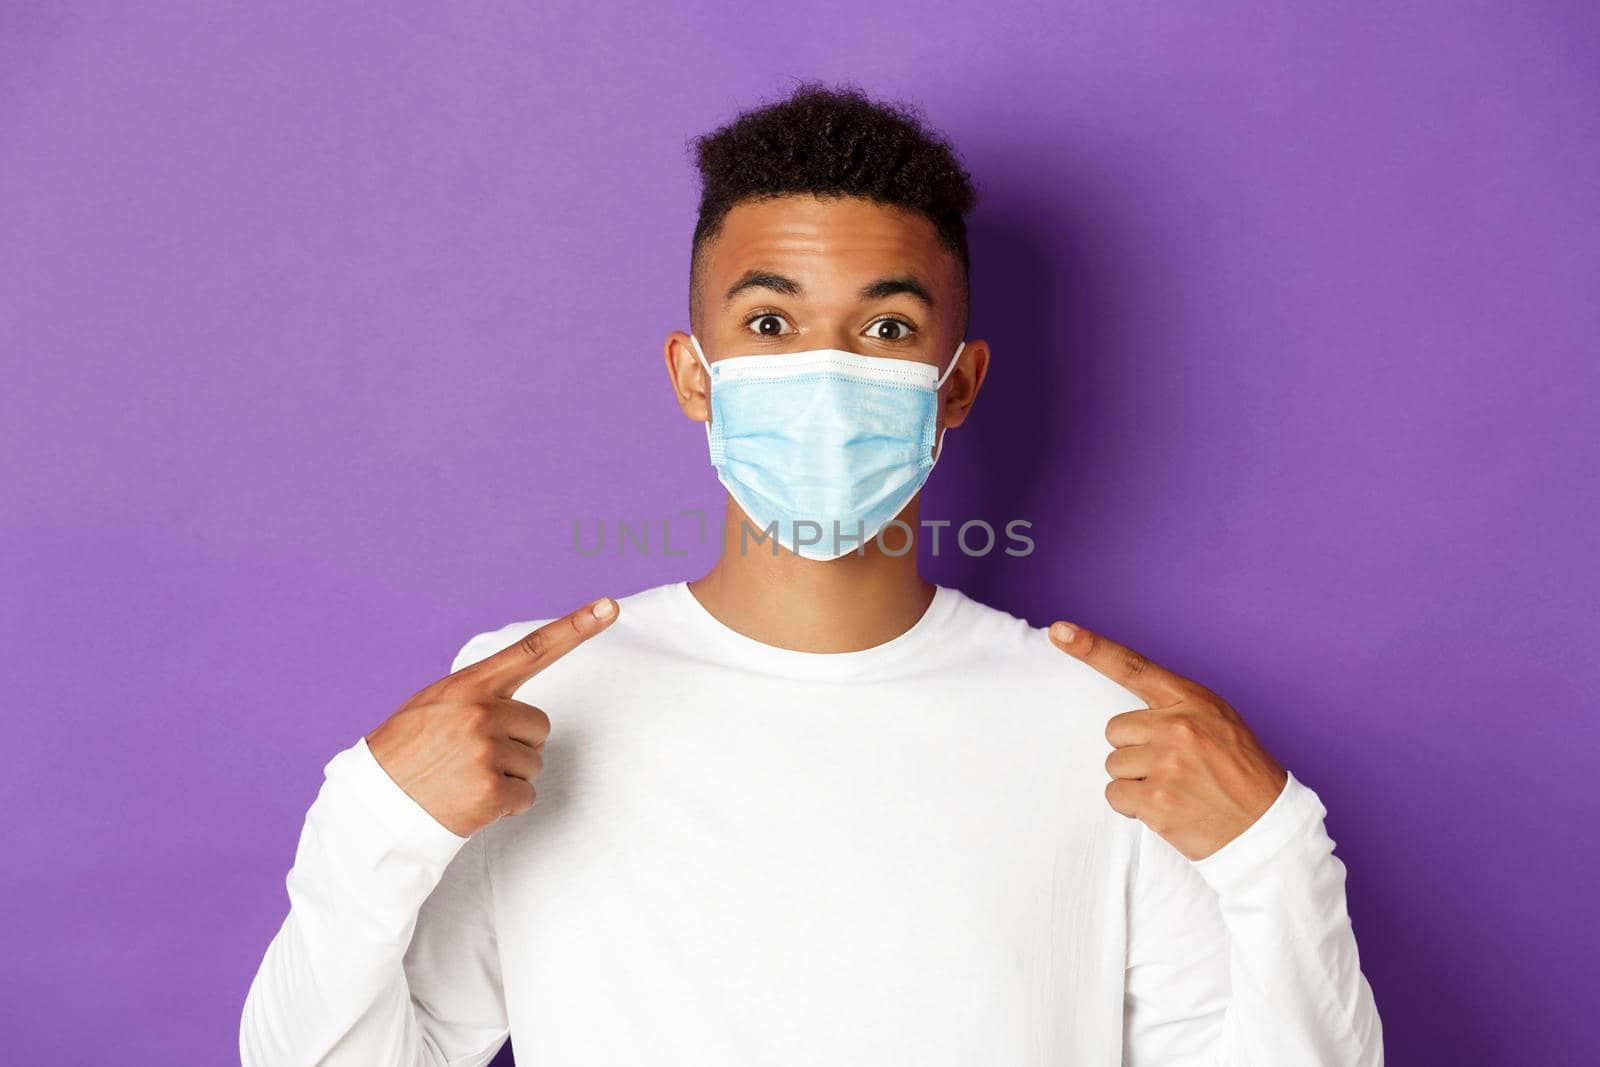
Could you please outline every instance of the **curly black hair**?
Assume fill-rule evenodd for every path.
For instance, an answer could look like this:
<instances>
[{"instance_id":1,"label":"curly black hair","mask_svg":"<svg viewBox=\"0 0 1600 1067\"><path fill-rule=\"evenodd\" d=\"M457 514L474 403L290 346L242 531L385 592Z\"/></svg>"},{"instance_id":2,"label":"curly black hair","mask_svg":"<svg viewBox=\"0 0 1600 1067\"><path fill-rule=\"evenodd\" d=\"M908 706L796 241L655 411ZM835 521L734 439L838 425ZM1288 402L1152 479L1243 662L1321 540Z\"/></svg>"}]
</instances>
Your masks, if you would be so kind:
<instances>
[{"instance_id":1,"label":"curly black hair","mask_svg":"<svg viewBox=\"0 0 1600 1067\"><path fill-rule=\"evenodd\" d=\"M916 105L870 100L857 86L846 84L831 88L818 81L801 81L785 99L746 111L723 127L690 140L702 181L702 193L691 253L689 298L691 322L698 304L702 245L717 235L728 212L741 201L801 193L823 196L858 196L920 212L934 223L940 243L960 258L963 282L961 317L964 334L971 277L965 217L977 203L977 192L953 145L926 126Z\"/></svg>"}]
</instances>

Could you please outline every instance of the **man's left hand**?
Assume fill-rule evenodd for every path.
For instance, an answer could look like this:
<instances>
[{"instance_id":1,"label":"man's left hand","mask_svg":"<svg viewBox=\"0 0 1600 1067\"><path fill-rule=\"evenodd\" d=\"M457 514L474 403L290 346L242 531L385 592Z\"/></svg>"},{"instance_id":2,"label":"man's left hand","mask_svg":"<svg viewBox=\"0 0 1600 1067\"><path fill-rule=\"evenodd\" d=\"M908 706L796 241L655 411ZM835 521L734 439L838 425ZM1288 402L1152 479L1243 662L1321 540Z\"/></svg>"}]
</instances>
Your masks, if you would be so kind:
<instances>
[{"instance_id":1,"label":"man's left hand","mask_svg":"<svg viewBox=\"0 0 1600 1067\"><path fill-rule=\"evenodd\" d=\"M1191 860L1200 860L1222 848L1249 827L1273 804L1287 782L1287 772L1260 744L1235 710L1206 687L1154 664L1139 653L1076 625L1057 621L1049 630L1051 642L1143 699L1148 707L1111 716L1104 734L1114 748L1105 763L1111 778L1104 793L1110 806L1123 815L1139 819Z\"/></svg>"}]
</instances>

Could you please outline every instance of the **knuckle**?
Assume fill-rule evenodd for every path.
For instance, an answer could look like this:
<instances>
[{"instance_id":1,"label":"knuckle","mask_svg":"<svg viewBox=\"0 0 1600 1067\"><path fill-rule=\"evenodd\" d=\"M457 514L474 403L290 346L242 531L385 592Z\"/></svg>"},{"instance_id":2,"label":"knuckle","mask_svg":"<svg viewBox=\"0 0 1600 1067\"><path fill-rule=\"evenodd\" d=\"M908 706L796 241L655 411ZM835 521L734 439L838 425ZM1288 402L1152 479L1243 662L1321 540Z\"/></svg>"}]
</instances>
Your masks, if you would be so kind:
<instances>
[{"instance_id":1,"label":"knuckle","mask_svg":"<svg viewBox=\"0 0 1600 1067\"><path fill-rule=\"evenodd\" d=\"M548 636L542 628L538 628L521 637L517 644L522 653L532 659L542 659L548 651L550 642Z\"/></svg>"},{"instance_id":2,"label":"knuckle","mask_svg":"<svg viewBox=\"0 0 1600 1067\"><path fill-rule=\"evenodd\" d=\"M1104 787L1105 799L1112 809L1123 815L1131 814L1127 796L1127 783L1120 780L1113 780Z\"/></svg>"},{"instance_id":3,"label":"knuckle","mask_svg":"<svg viewBox=\"0 0 1600 1067\"><path fill-rule=\"evenodd\" d=\"M532 784L520 779L508 779L501 804L501 814L518 814L527 810L532 806L537 794Z\"/></svg>"},{"instance_id":4,"label":"knuckle","mask_svg":"<svg viewBox=\"0 0 1600 1067\"><path fill-rule=\"evenodd\" d=\"M551 728L551 721L546 712L536 707L531 707L529 716L532 723L541 736L547 736Z\"/></svg>"},{"instance_id":5,"label":"knuckle","mask_svg":"<svg viewBox=\"0 0 1600 1067\"><path fill-rule=\"evenodd\" d=\"M499 771L488 768L480 768L480 772L475 778L474 799L481 804L494 805L502 799L505 777Z\"/></svg>"},{"instance_id":6,"label":"knuckle","mask_svg":"<svg viewBox=\"0 0 1600 1067\"><path fill-rule=\"evenodd\" d=\"M1145 672L1148 666L1149 662L1143 655L1131 649L1123 648L1117 653L1123 668L1130 676L1137 678Z\"/></svg>"},{"instance_id":7,"label":"knuckle","mask_svg":"<svg viewBox=\"0 0 1600 1067\"><path fill-rule=\"evenodd\" d=\"M1234 724L1225 721L1213 727L1213 733L1217 742L1225 748L1236 748L1241 747L1244 735Z\"/></svg>"},{"instance_id":8,"label":"knuckle","mask_svg":"<svg viewBox=\"0 0 1600 1067\"><path fill-rule=\"evenodd\" d=\"M537 794L530 781L497 772L481 775L473 803L487 821L491 822L503 817L528 810Z\"/></svg>"},{"instance_id":9,"label":"knuckle","mask_svg":"<svg viewBox=\"0 0 1600 1067\"><path fill-rule=\"evenodd\" d=\"M485 703L474 701L459 706L459 716L461 724L470 734L479 735L487 732L493 719L493 712Z\"/></svg>"},{"instance_id":10,"label":"knuckle","mask_svg":"<svg viewBox=\"0 0 1600 1067\"><path fill-rule=\"evenodd\" d=\"M1200 726L1193 716L1186 714L1176 714L1169 719L1167 725L1168 732L1180 743L1191 743L1199 739L1202 733Z\"/></svg>"}]
</instances>

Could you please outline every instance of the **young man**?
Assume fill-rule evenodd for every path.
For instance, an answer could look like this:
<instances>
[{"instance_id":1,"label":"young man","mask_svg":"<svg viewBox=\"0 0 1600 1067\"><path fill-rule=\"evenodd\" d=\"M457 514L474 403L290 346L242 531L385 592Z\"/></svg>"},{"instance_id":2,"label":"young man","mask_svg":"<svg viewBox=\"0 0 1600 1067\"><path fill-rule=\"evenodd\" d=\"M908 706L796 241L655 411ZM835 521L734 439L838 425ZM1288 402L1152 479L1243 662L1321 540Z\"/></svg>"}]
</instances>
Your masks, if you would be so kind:
<instances>
[{"instance_id":1,"label":"young man","mask_svg":"<svg viewBox=\"0 0 1600 1067\"><path fill-rule=\"evenodd\" d=\"M729 493L724 551L708 575L476 635L441 678L328 763L287 880L291 909L265 955L242 1011L244 1064L484 1065L513 1033L519 1060L540 1067L636 1064L797 1065L1381 1064L1381 1034L1317 795L1278 765L1221 697L1078 625L1039 627L922 579L904 538L918 531L918 494L949 430L966 420L990 364L987 344L968 339L965 216L976 196L953 151L907 109L811 84L697 142L704 190L691 270L691 334L670 333L664 357L685 415L708 425L709 455Z\"/></svg>"}]
</instances>

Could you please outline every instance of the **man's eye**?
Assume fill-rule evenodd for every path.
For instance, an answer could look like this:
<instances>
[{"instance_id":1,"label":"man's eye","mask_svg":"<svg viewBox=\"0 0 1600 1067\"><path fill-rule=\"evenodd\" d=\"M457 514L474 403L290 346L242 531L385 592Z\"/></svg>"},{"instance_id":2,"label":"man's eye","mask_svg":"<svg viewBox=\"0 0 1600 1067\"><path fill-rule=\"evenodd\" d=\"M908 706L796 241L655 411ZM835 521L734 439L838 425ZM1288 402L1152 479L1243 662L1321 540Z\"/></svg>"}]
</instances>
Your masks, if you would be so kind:
<instances>
[{"instance_id":1,"label":"man's eye","mask_svg":"<svg viewBox=\"0 0 1600 1067\"><path fill-rule=\"evenodd\" d=\"M874 331L874 339L886 341L901 341L907 339L913 330L909 323L896 318L884 318L876 322L870 329Z\"/></svg>"},{"instance_id":2,"label":"man's eye","mask_svg":"<svg viewBox=\"0 0 1600 1067\"><path fill-rule=\"evenodd\" d=\"M755 332L764 336L779 336L783 332L780 324L786 321L782 316L771 313L766 313L750 318L746 326L753 328Z\"/></svg>"}]
</instances>

